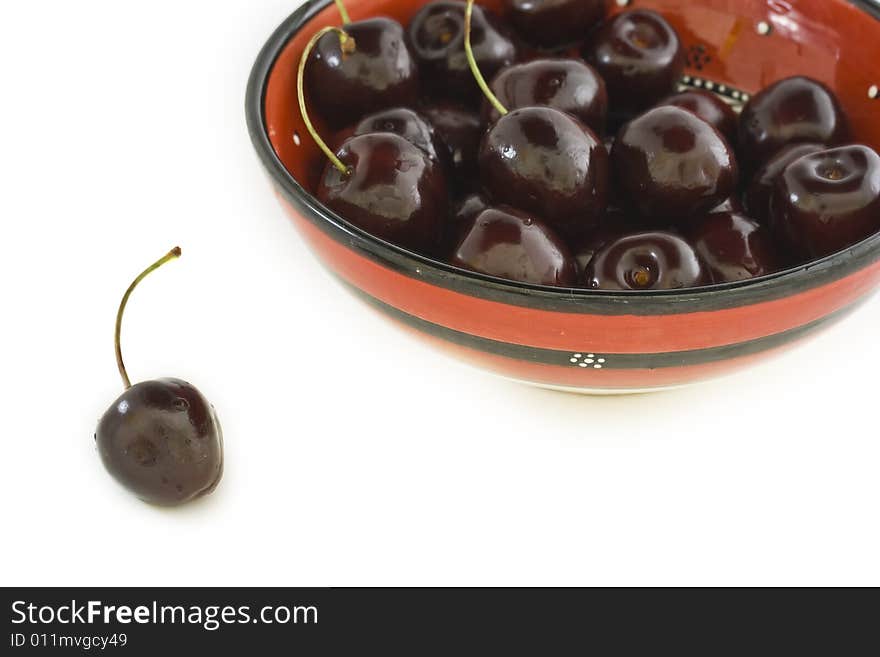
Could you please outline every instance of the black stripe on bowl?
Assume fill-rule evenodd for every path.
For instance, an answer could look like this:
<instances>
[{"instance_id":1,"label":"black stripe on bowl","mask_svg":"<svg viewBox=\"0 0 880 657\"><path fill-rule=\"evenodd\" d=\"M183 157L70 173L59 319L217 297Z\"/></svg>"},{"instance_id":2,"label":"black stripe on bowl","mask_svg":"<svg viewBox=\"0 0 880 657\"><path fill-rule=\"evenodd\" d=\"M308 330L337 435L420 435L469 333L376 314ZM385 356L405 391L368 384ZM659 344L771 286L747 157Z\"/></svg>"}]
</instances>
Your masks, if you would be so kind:
<instances>
[{"instance_id":1,"label":"black stripe on bowl","mask_svg":"<svg viewBox=\"0 0 880 657\"><path fill-rule=\"evenodd\" d=\"M841 319L862 305L870 296L863 297L851 305L805 325L766 337L715 348L648 354L618 354L584 350L577 352L540 348L514 344L476 336L445 327L409 314L389 305L341 279L336 277L341 284L363 301L395 320L418 331L453 344L489 354L537 364L568 367L621 370L671 368L707 364L757 354L783 346L807 336Z\"/></svg>"}]
</instances>

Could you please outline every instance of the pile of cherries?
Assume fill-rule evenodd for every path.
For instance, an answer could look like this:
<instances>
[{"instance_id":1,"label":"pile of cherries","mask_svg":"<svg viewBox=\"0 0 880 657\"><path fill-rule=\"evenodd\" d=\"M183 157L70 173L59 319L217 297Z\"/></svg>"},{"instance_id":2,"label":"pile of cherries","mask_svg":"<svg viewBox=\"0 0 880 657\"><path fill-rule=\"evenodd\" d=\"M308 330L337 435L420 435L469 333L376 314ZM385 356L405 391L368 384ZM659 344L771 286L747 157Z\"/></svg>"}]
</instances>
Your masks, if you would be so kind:
<instances>
[{"instance_id":1,"label":"pile of cherries","mask_svg":"<svg viewBox=\"0 0 880 657\"><path fill-rule=\"evenodd\" d=\"M329 158L315 194L325 205L355 225L384 240L468 270L533 284L617 290L688 288L761 276L842 250L880 230L880 156L868 146L852 144L846 117L832 90L807 76L782 79L753 96L739 115L716 94L697 89L675 93L686 62L681 40L669 23L656 12L634 9L606 18L604 0L506 0L506 20L470 1L440 0L425 4L406 26L383 17L351 22L340 4L344 25L315 34L300 64L300 106L309 129ZM307 103L335 133L335 148L328 148L308 121Z\"/></svg>"}]
</instances>

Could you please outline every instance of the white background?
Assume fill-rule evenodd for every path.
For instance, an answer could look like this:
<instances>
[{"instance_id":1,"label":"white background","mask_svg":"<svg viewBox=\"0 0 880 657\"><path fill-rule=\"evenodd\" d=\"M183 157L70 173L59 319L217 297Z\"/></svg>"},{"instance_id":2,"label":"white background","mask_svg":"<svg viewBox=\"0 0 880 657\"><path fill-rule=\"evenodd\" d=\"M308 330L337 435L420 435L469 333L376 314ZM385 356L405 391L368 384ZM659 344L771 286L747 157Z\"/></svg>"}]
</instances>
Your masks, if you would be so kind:
<instances>
[{"instance_id":1,"label":"white background","mask_svg":"<svg viewBox=\"0 0 880 657\"><path fill-rule=\"evenodd\" d=\"M628 398L588 398L530 389L465 368L401 333L341 289L313 259L277 205L250 146L242 112L248 70L268 34L296 7L292 0L155 0L147 4L114 0L36 0L0 3L0 58L3 98L0 108L0 279L2 283L0 517L0 585L385 585L880 584L878 389L880 301L873 300L855 315L795 352L732 378L680 391ZM127 495L102 469L91 437L98 418L121 391L113 357L112 328L119 296L134 275L178 242L185 256L152 276L134 295L125 324L125 354L133 380L170 375L193 380L216 406L225 429L227 468L217 493L184 509L156 510Z\"/></svg>"}]
</instances>

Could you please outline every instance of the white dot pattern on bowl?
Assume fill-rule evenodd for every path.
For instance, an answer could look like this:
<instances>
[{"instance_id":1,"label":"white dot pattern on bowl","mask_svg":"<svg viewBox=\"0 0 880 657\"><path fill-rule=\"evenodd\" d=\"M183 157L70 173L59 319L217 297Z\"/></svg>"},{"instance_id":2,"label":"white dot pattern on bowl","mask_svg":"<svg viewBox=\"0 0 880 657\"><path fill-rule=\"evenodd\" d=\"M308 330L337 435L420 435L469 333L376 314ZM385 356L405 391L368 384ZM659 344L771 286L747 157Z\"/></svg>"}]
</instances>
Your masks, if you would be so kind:
<instances>
[{"instance_id":1,"label":"white dot pattern on bowl","mask_svg":"<svg viewBox=\"0 0 880 657\"><path fill-rule=\"evenodd\" d=\"M607 362L606 358L592 353L574 353L569 360L574 365L580 368L587 369L585 368L603 369Z\"/></svg>"}]
</instances>

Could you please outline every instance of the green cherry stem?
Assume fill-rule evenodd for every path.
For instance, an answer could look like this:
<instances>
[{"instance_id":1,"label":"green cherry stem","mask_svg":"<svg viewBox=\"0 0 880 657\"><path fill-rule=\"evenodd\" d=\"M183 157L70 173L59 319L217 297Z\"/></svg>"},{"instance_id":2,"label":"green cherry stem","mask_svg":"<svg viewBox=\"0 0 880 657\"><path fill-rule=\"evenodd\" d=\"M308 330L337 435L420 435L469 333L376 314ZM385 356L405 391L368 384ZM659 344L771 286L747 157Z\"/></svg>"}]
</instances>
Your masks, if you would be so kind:
<instances>
[{"instance_id":1,"label":"green cherry stem","mask_svg":"<svg viewBox=\"0 0 880 657\"><path fill-rule=\"evenodd\" d=\"M146 269L133 281L124 294L117 313L115 331L115 349L118 368L126 390L132 387L123 361L121 349L121 331L123 315L129 298L134 290L145 277L166 263L181 256L182 250L178 247L174 247L171 251Z\"/></svg>"},{"instance_id":2,"label":"green cherry stem","mask_svg":"<svg viewBox=\"0 0 880 657\"><path fill-rule=\"evenodd\" d=\"M346 8L342 0L334 0L340 14L343 24L346 25L350 23L350 18Z\"/></svg>"},{"instance_id":3,"label":"green cherry stem","mask_svg":"<svg viewBox=\"0 0 880 657\"><path fill-rule=\"evenodd\" d=\"M348 175L348 168L325 143L312 124L307 111L304 92L304 86L305 68L309 55L320 38L331 32L335 32L338 36L343 55L354 52L355 40L340 28L330 26L322 29L314 34L304 50L299 63L297 79L297 97L302 118L307 130L317 145L335 167L344 175Z\"/></svg>"},{"instance_id":4,"label":"green cherry stem","mask_svg":"<svg viewBox=\"0 0 880 657\"><path fill-rule=\"evenodd\" d=\"M476 62L471 45L471 33L472 13L474 0L467 0L467 4L465 12L465 42L464 44L467 61L474 77L478 85L488 100L501 116L506 115L508 111L493 93L486 82Z\"/></svg>"}]
</instances>

